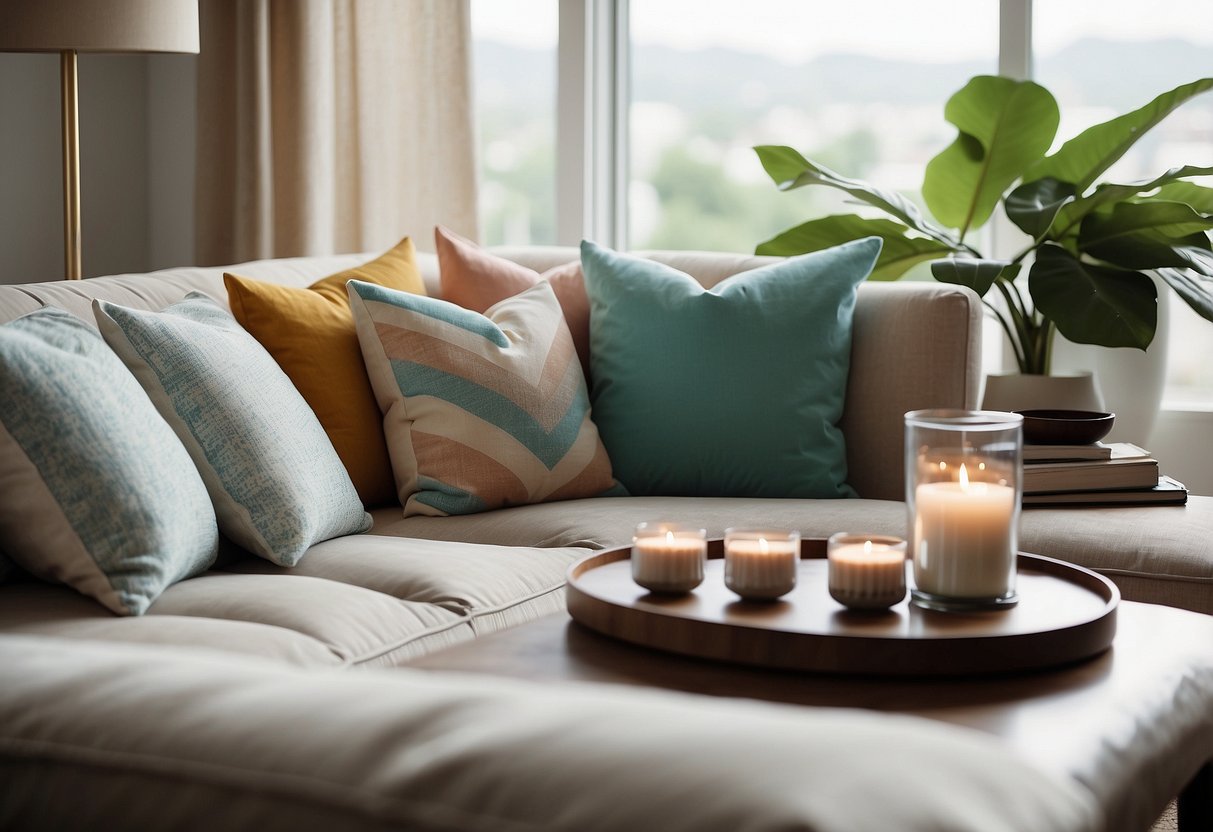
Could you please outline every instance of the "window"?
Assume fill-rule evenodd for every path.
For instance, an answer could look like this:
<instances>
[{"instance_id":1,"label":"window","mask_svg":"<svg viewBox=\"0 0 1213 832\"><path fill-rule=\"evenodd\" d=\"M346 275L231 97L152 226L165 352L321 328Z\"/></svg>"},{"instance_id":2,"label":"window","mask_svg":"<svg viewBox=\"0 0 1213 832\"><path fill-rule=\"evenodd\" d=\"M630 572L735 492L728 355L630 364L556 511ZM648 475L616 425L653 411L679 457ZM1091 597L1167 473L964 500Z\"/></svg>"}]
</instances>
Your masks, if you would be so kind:
<instances>
[{"instance_id":1,"label":"window","mask_svg":"<svg viewBox=\"0 0 1213 832\"><path fill-rule=\"evenodd\" d=\"M806 219L843 210L844 194L819 187L781 195L766 175L751 147L757 144L786 144L847 176L862 178L917 198L926 162L952 140L955 130L942 119L942 103L972 75L997 72L998 0L959 4L940 0L910 4L873 0L855 0L846 4L809 4L799 0L747 0L740 15L735 0L646 0L631 4L631 66L629 244L633 247L752 251L757 243ZM957 39L953 26L939 26L940 19L950 19L967 34Z\"/></svg>"},{"instance_id":2,"label":"window","mask_svg":"<svg viewBox=\"0 0 1213 832\"><path fill-rule=\"evenodd\" d=\"M1037 0L1034 9L1035 77L1056 95L1063 115L1058 137L1067 139L1089 126L1146 104L1161 92L1203 77L1213 77L1213 26L1208 25L1209 8L1206 0L1182 0L1152 5L1144 16L1137 0ZM1149 179L1182 164L1213 166L1213 93L1206 93L1187 102L1144 137L1105 175L1109 181L1124 182ZM1213 402L1213 325L1194 313L1179 297L1170 291L1171 313L1165 401L1172 405ZM1213 187L1213 177L1201 183Z\"/></svg>"},{"instance_id":3,"label":"window","mask_svg":"<svg viewBox=\"0 0 1213 832\"><path fill-rule=\"evenodd\" d=\"M555 147L556 55L558 26L557 3L553 0L473 0L472 9L475 109L478 134L477 148L480 170L480 195L479 216L484 244L552 244L555 240L555 203L556 181Z\"/></svg>"}]
</instances>

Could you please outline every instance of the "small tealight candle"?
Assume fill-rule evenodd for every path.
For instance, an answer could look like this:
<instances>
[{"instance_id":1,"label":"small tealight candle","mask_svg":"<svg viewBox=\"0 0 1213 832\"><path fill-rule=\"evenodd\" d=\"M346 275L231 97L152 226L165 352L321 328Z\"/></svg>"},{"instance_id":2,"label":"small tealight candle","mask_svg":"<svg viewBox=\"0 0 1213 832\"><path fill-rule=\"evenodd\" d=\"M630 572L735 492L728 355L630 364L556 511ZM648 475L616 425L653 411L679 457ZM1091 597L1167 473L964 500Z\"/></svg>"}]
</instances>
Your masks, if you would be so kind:
<instances>
[{"instance_id":1,"label":"small tealight candle","mask_svg":"<svg viewBox=\"0 0 1213 832\"><path fill-rule=\"evenodd\" d=\"M902 601L906 595L906 541L892 536L839 533L830 537L827 543L829 593L834 599L848 608L859 609L885 609Z\"/></svg>"},{"instance_id":2,"label":"small tealight candle","mask_svg":"<svg viewBox=\"0 0 1213 832\"><path fill-rule=\"evenodd\" d=\"M631 558L633 581L654 593L686 593L696 588L703 580L707 549L706 531L673 523L648 522L637 525L633 539Z\"/></svg>"},{"instance_id":3,"label":"small tealight candle","mask_svg":"<svg viewBox=\"0 0 1213 832\"><path fill-rule=\"evenodd\" d=\"M727 529L725 536L725 585L746 600L773 600L791 591L796 585L799 557L799 532L793 531Z\"/></svg>"}]
</instances>

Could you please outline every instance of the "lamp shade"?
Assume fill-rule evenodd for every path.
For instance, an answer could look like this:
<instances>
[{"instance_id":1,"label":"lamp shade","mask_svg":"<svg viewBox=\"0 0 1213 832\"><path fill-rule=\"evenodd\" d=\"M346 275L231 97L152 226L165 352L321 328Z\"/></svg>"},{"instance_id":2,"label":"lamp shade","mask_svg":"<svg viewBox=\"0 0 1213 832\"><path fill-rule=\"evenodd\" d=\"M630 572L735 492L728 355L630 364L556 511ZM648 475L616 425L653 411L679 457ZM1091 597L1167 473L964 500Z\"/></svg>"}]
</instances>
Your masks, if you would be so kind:
<instances>
[{"instance_id":1,"label":"lamp shade","mask_svg":"<svg viewBox=\"0 0 1213 832\"><path fill-rule=\"evenodd\" d=\"M33 52L49 51L108 52L126 53L143 52L197 53L199 49L198 0L9 0L0 1L0 51Z\"/></svg>"}]
</instances>

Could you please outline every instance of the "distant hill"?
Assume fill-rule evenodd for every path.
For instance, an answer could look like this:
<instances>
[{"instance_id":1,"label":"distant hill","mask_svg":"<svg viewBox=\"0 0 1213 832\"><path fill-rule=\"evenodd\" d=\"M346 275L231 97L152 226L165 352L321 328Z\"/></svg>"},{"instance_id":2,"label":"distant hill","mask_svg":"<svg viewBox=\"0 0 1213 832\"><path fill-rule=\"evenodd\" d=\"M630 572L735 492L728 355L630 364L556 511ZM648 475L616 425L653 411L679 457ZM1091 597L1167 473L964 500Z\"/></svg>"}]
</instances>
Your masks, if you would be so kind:
<instances>
[{"instance_id":1,"label":"distant hill","mask_svg":"<svg viewBox=\"0 0 1213 832\"><path fill-rule=\"evenodd\" d=\"M742 113L774 104L812 108L828 104L890 101L942 105L972 75L996 71L995 60L945 63L921 63L850 54L823 55L796 67L760 54L718 48L690 51L643 45L633 49L633 89L635 100L675 101L698 110L735 110ZM1120 112L1139 106L1166 89L1201 76L1213 76L1213 50L1178 40L1158 40L1141 47L1097 39L1084 39L1039 62L1037 75L1061 97L1081 96L1090 100L1104 100ZM555 53L481 41L476 43L475 80L482 105L500 105L515 112L555 105ZM1204 67L1199 73L1187 67Z\"/></svg>"}]
</instances>

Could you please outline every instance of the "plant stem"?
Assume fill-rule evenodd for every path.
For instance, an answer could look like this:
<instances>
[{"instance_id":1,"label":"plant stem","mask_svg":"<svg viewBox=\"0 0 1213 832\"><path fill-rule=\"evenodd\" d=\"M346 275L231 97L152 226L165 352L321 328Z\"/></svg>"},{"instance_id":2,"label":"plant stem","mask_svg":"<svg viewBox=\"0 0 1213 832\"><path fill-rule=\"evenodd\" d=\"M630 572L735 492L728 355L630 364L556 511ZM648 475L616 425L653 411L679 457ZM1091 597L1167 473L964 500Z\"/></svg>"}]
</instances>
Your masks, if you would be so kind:
<instances>
[{"instance_id":1,"label":"plant stem","mask_svg":"<svg viewBox=\"0 0 1213 832\"><path fill-rule=\"evenodd\" d=\"M1033 357L1029 352L1033 342L1026 311L1023 307L1017 291L1012 296L1013 282L999 278L993 283L999 290L1007 304L1010 317L1014 323L1017 336L1011 338L1013 345L1017 346L1017 360L1020 364L1021 371L1027 373L1034 372L1028 361ZM1006 287L1011 283L1011 291Z\"/></svg>"},{"instance_id":2,"label":"plant stem","mask_svg":"<svg viewBox=\"0 0 1213 832\"><path fill-rule=\"evenodd\" d=\"M1015 334L1011 326L1002 314L993 304L983 299L983 303L994 315L1002 327L1012 346L1016 361L1021 373L1027 372L1025 359Z\"/></svg>"}]
</instances>

